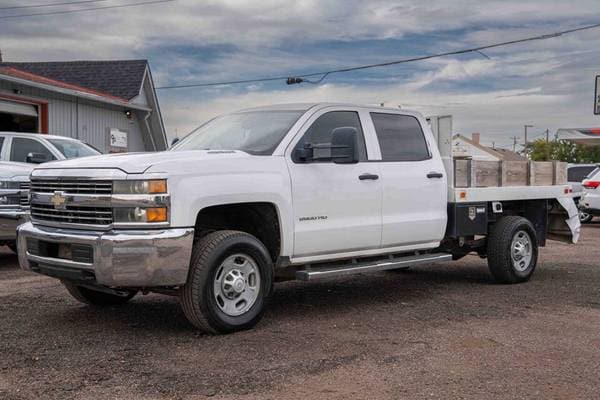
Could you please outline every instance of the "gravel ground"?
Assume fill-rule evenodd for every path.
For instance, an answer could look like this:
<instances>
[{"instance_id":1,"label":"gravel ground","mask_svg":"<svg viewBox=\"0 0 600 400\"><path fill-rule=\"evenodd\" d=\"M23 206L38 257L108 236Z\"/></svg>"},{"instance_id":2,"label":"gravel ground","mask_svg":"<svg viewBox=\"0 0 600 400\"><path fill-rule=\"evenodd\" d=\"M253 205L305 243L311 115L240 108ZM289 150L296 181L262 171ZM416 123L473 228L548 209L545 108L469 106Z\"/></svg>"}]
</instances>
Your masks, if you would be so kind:
<instances>
[{"instance_id":1,"label":"gravel ground","mask_svg":"<svg viewBox=\"0 0 600 400\"><path fill-rule=\"evenodd\" d=\"M226 336L207 336L191 329L175 298L157 295L139 296L123 307L95 311L74 301L55 280L17 270L17 260L5 247L0 249L0 399L228 399L291 399L468 398L507 399L526 398L585 399L598 398L600 387L600 260L598 249L600 230L599 223L585 226L581 243L575 247L552 242L541 253L540 263L530 283L506 286L493 284L484 260L471 256L455 263L418 267L408 271L355 276L318 283L291 282L277 285L269 311L255 330Z\"/></svg>"}]
</instances>

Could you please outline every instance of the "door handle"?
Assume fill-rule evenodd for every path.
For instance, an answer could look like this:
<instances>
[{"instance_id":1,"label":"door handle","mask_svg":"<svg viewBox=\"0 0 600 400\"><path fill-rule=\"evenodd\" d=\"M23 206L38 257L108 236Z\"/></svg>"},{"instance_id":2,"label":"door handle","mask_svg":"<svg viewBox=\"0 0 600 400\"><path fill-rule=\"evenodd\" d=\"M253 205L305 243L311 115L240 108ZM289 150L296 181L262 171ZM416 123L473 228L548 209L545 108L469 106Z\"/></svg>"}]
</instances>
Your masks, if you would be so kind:
<instances>
[{"instance_id":1,"label":"door handle","mask_svg":"<svg viewBox=\"0 0 600 400\"><path fill-rule=\"evenodd\" d=\"M443 178L443 174L438 172L431 172L427 174L427 178L431 179L434 178Z\"/></svg>"},{"instance_id":2,"label":"door handle","mask_svg":"<svg viewBox=\"0 0 600 400\"><path fill-rule=\"evenodd\" d=\"M375 180L379 179L379 176L375 174L366 173L359 176L359 180Z\"/></svg>"}]
</instances>

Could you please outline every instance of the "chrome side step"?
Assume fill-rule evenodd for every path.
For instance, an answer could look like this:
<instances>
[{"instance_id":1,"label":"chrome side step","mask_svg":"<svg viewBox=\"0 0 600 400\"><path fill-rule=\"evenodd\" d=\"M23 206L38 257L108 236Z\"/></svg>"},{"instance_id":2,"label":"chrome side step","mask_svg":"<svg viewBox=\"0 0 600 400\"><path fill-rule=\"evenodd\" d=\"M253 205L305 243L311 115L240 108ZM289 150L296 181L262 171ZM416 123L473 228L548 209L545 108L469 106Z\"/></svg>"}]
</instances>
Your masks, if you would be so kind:
<instances>
[{"instance_id":1,"label":"chrome side step","mask_svg":"<svg viewBox=\"0 0 600 400\"><path fill-rule=\"evenodd\" d=\"M296 271L295 275L298 280L308 281L351 274L389 270L395 269L404 266L412 266L427 263L447 261L452 260L452 255L444 253L431 254L417 255L379 260L375 262L361 263L360 262L348 265L337 267L315 267L302 270Z\"/></svg>"}]
</instances>

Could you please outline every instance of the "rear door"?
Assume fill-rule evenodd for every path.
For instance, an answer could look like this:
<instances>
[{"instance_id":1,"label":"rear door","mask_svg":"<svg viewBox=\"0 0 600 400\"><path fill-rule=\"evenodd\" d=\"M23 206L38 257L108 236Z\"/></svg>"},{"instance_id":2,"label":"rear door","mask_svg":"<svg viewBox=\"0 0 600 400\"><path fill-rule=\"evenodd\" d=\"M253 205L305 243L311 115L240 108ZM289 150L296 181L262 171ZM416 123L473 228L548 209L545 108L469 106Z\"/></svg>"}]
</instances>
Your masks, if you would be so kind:
<instances>
[{"instance_id":1,"label":"rear door","mask_svg":"<svg viewBox=\"0 0 600 400\"><path fill-rule=\"evenodd\" d=\"M429 248L438 246L444 235L447 221L447 187L446 172L429 128L424 119L417 115L404 114L382 111L371 111L369 116L379 144L381 159L379 164L382 183L382 248L399 247Z\"/></svg>"},{"instance_id":2,"label":"rear door","mask_svg":"<svg viewBox=\"0 0 600 400\"><path fill-rule=\"evenodd\" d=\"M381 183L379 179L379 164L368 162L372 152L367 150L370 141L371 146L375 145L374 138L365 137L364 131L359 111L355 109L330 109L318 111L310 118L289 147L286 156L291 179L294 220L294 258L299 258L330 254L348 253L366 250L378 250L381 240ZM337 164L330 160L324 160L308 162L296 159L294 149L304 148L305 143L320 144L331 143L332 130L341 127L355 127L359 133L359 146L360 162L353 164Z\"/></svg>"}]
</instances>

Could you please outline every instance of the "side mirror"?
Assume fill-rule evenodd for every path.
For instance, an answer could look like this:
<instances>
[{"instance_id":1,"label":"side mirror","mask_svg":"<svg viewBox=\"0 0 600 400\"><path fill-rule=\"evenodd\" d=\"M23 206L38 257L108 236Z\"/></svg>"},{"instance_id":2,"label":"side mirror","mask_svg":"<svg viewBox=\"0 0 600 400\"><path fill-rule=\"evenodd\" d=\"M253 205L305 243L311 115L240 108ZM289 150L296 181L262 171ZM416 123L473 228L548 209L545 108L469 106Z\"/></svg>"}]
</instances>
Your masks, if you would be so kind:
<instances>
[{"instance_id":1,"label":"side mirror","mask_svg":"<svg viewBox=\"0 0 600 400\"><path fill-rule=\"evenodd\" d=\"M343 164L347 164L358 163L359 159L358 149L359 151L359 135L357 129L353 127L341 127L333 129L332 133L331 152L331 157L334 163Z\"/></svg>"},{"instance_id":2,"label":"side mirror","mask_svg":"<svg viewBox=\"0 0 600 400\"><path fill-rule=\"evenodd\" d=\"M331 140L331 144L327 143L315 144L309 143L305 143L303 147L295 149L293 155L294 159L300 162L327 161L333 161L334 163L343 164L357 163L359 161L358 148L358 132L356 128L352 127L340 127L332 130Z\"/></svg>"},{"instance_id":3,"label":"side mirror","mask_svg":"<svg viewBox=\"0 0 600 400\"><path fill-rule=\"evenodd\" d=\"M28 153L26 160L27 163L40 164L50 161L50 159L46 154L40 153L35 153L31 152L33 153Z\"/></svg>"},{"instance_id":4,"label":"side mirror","mask_svg":"<svg viewBox=\"0 0 600 400\"><path fill-rule=\"evenodd\" d=\"M173 146L180 141L180 138L177 137L173 139L171 143L171 147Z\"/></svg>"}]
</instances>

